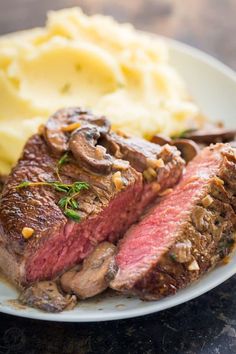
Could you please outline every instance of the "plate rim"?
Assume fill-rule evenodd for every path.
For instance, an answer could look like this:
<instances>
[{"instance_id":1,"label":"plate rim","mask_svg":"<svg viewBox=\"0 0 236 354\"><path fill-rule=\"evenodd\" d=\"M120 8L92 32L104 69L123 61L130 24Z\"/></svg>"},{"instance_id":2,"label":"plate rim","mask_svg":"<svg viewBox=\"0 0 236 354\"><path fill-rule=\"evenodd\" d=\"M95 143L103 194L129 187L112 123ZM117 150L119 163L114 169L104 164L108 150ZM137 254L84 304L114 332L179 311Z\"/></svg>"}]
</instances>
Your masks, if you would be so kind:
<instances>
[{"instance_id":1,"label":"plate rim","mask_svg":"<svg viewBox=\"0 0 236 354\"><path fill-rule=\"evenodd\" d=\"M69 311L58 314L45 313L41 311L33 312L27 312L22 309L18 310L10 306L0 304L0 312L9 315L43 321L84 323L89 322L100 322L122 320L139 317L156 313L172 308L192 300L210 291L221 284L222 284L236 273L236 267L228 270L227 269L224 275L211 281L210 285L204 285L196 291L194 289L188 293L176 300L174 295L169 297L167 302L163 304L161 308L156 308L158 301L153 301L150 306L141 308L127 309L127 310L112 312L106 314L101 311L100 314L89 315L88 317L84 314L77 317L71 316ZM163 38L169 48L187 55L197 60L221 73L234 83L236 87L236 71L235 71L211 55L204 52L203 51L192 46L177 40L152 33L140 31L154 38ZM199 283L204 276L198 280Z\"/></svg>"},{"instance_id":2,"label":"plate rim","mask_svg":"<svg viewBox=\"0 0 236 354\"><path fill-rule=\"evenodd\" d=\"M101 315L95 315L88 317L85 315L79 317L81 318L75 318L71 316L69 311L64 312L56 314L49 313L45 313L39 310L35 310L38 312L23 312L23 309L17 310L10 306L5 309L0 308L0 313L11 315L18 317L31 319L35 320L55 322L89 323L106 322L119 320L123 320L140 317L157 313L167 310L185 303L197 298L211 291L218 286L222 284L233 276L236 272L236 268L228 272L226 272L225 276L215 280L216 281L212 281L210 286L206 285L202 287L197 291L189 289L192 294L188 296L188 294L176 301L173 295L166 297L170 300L159 309L155 309L156 305L158 301L153 301L149 303L154 304L146 308L126 310L123 312L117 312L106 314L101 313ZM201 278L197 281L191 284L196 284L200 282L206 276L211 272L208 272ZM223 267L226 265L222 265Z\"/></svg>"}]
</instances>

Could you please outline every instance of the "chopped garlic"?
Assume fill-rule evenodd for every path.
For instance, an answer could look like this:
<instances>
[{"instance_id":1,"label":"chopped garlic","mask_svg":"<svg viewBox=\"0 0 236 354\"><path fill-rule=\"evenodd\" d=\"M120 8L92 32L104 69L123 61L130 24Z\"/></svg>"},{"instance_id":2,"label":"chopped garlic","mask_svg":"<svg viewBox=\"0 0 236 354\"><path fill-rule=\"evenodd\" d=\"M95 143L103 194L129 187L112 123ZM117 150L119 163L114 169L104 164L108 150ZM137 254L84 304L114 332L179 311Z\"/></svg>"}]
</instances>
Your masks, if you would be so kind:
<instances>
[{"instance_id":1,"label":"chopped garlic","mask_svg":"<svg viewBox=\"0 0 236 354\"><path fill-rule=\"evenodd\" d=\"M76 129L81 127L81 123L77 122L75 123L73 123L69 125L62 127L62 128L61 130L66 132L70 132Z\"/></svg>"},{"instance_id":2,"label":"chopped garlic","mask_svg":"<svg viewBox=\"0 0 236 354\"><path fill-rule=\"evenodd\" d=\"M159 168L164 167L164 163L162 159L147 158L147 166L151 168L155 169Z\"/></svg>"},{"instance_id":3,"label":"chopped garlic","mask_svg":"<svg viewBox=\"0 0 236 354\"><path fill-rule=\"evenodd\" d=\"M147 170L147 171L150 175L151 176L154 178L156 178L157 174L155 170L153 168L149 167Z\"/></svg>"},{"instance_id":4,"label":"chopped garlic","mask_svg":"<svg viewBox=\"0 0 236 354\"><path fill-rule=\"evenodd\" d=\"M34 229L29 227L24 227L22 230L22 234L25 239L29 239L34 233Z\"/></svg>"},{"instance_id":5,"label":"chopped garlic","mask_svg":"<svg viewBox=\"0 0 236 354\"><path fill-rule=\"evenodd\" d=\"M162 160L161 158L157 160L157 167L159 168L163 168L165 165L163 159Z\"/></svg>"},{"instance_id":6,"label":"chopped garlic","mask_svg":"<svg viewBox=\"0 0 236 354\"><path fill-rule=\"evenodd\" d=\"M213 202L214 201L212 197L209 195L205 196L202 200L202 203L205 208L209 207Z\"/></svg>"},{"instance_id":7,"label":"chopped garlic","mask_svg":"<svg viewBox=\"0 0 236 354\"><path fill-rule=\"evenodd\" d=\"M220 185L224 185L224 181L220 178L216 176L214 179L217 184Z\"/></svg>"},{"instance_id":8,"label":"chopped garlic","mask_svg":"<svg viewBox=\"0 0 236 354\"><path fill-rule=\"evenodd\" d=\"M196 260L194 260L189 264L188 269L190 271L198 271L200 269L198 264Z\"/></svg>"},{"instance_id":9,"label":"chopped garlic","mask_svg":"<svg viewBox=\"0 0 236 354\"><path fill-rule=\"evenodd\" d=\"M146 169L143 173L144 178L148 181L149 181L149 182L153 180L157 177L157 173L156 172L153 168L150 167Z\"/></svg>"},{"instance_id":10,"label":"chopped garlic","mask_svg":"<svg viewBox=\"0 0 236 354\"><path fill-rule=\"evenodd\" d=\"M114 169L126 170L128 169L130 165L129 161L127 161L120 159L116 159L113 163L113 165L112 165Z\"/></svg>"},{"instance_id":11,"label":"chopped garlic","mask_svg":"<svg viewBox=\"0 0 236 354\"><path fill-rule=\"evenodd\" d=\"M112 180L116 188L116 190L121 190L123 186L123 183L121 173L122 172L118 171L114 173L112 177Z\"/></svg>"}]
</instances>

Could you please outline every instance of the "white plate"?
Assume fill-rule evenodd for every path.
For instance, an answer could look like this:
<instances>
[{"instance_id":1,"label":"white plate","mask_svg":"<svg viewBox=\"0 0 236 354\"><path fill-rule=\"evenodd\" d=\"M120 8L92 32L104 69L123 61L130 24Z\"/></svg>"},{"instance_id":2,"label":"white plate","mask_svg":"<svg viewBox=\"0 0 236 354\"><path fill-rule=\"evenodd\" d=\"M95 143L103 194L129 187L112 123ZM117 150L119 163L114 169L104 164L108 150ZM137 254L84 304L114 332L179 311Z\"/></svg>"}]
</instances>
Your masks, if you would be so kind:
<instances>
[{"instance_id":1,"label":"white plate","mask_svg":"<svg viewBox=\"0 0 236 354\"><path fill-rule=\"evenodd\" d=\"M110 296L108 293L97 298L82 302L74 310L65 312L58 314L50 314L41 312L31 308L19 309L10 304L9 300L17 297L17 293L3 283L0 283L0 311L6 313L23 317L45 320L55 321L84 322L114 320L129 318L154 313L172 307L190 300L212 289L226 280L236 273L236 253L232 258L231 262L226 265L217 268L206 275L198 282L177 293L177 294L156 302L144 302L134 298L128 298L121 296ZM174 65L185 79L194 98L206 114L213 119L223 120L228 127L236 127L236 73L216 60L197 50L177 42L170 40L171 60Z\"/></svg>"}]
</instances>

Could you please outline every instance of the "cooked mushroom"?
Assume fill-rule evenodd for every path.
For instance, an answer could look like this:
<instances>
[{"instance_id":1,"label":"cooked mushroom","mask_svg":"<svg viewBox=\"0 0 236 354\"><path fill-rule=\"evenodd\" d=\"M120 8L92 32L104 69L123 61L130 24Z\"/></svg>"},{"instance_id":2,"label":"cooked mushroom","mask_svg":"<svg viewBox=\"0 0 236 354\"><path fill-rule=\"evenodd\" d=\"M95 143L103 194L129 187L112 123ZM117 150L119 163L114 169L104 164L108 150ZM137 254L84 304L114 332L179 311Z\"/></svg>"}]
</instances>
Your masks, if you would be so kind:
<instances>
[{"instance_id":1,"label":"cooked mushroom","mask_svg":"<svg viewBox=\"0 0 236 354\"><path fill-rule=\"evenodd\" d=\"M149 163L152 159L153 165L155 169L160 167L157 161L159 160L158 156L162 149L157 145L151 144L147 140L136 137L131 137L127 138L119 136L115 133L111 133L105 137L102 142L107 148L108 151L117 158L120 158L129 162L132 167L138 171L143 173L148 167L150 167Z\"/></svg>"},{"instance_id":2,"label":"cooked mushroom","mask_svg":"<svg viewBox=\"0 0 236 354\"><path fill-rule=\"evenodd\" d=\"M171 140L170 138L165 136L165 137L161 135L154 135L151 140L151 142L152 142L161 146L165 145L166 144L171 144Z\"/></svg>"},{"instance_id":3,"label":"cooked mushroom","mask_svg":"<svg viewBox=\"0 0 236 354\"><path fill-rule=\"evenodd\" d=\"M53 313L60 312L66 309L73 309L76 304L77 300L75 295L69 296L71 295L63 296L59 291L56 283L52 281L42 281L32 285L26 289L21 293L19 297L19 301L23 304L32 307L37 308L44 311Z\"/></svg>"},{"instance_id":4,"label":"cooked mushroom","mask_svg":"<svg viewBox=\"0 0 236 354\"><path fill-rule=\"evenodd\" d=\"M193 159L200 151L200 149L198 145L193 141L188 139L177 139L172 142L172 145L176 146L179 151L180 151L183 158L187 163Z\"/></svg>"},{"instance_id":5,"label":"cooked mushroom","mask_svg":"<svg viewBox=\"0 0 236 354\"><path fill-rule=\"evenodd\" d=\"M207 144L215 143L220 142L229 142L235 139L236 135L236 130L234 129L216 128L213 127L210 131L202 130L197 130L190 133L185 134L184 138L190 139L198 143Z\"/></svg>"},{"instance_id":6,"label":"cooked mushroom","mask_svg":"<svg viewBox=\"0 0 236 354\"><path fill-rule=\"evenodd\" d=\"M123 156L121 152L119 144L113 138L114 135L112 134L106 134L101 140L100 138L100 143L105 147L108 153L115 157L119 159L123 157Z\"/></svg>"},{"instance_id":7,"label":"cooked mushroom","mask_svg":"<svg viewBox=\"0 0 236 354\"><path fill-rule=\"evenodd\" d=\"M74 294L83 299L92 297L104 291L108 287L109 283L113 278L116 272L116 269L114 261L114 256L116 248L112 243L104 242L99 244L95 249L85 260L81 271L77 272L73 270L65 273L62 276L60 280L62 289L67 293Z\"/></svg>"},{"instance_id":8,"label":"cooked mushroom","mask_svg":"<svg viewBox=\"0 0 236 354\"><path fill-rule=\"evenodd\" d=\"M82 125L89 123L98 127L99 132L102 134L109 132L110 128L110 124L108 120L104 116L98 117L92 115L89 111L78 108L66 108L58 111L53 115L50 118L46 124L43 133L45 138L47 142L51 148L56 154L60 154L68 150L68 141L71 133Z\"/></svg>"},{"instance_id":9,"label":"cooked mushroom","mask_svg":"<svg viewBox=\"0 0 236 354\"><path fill-rule=\"evenodd\" d=\"M46 124L44 130L44 135L47 142L51 148L55 153L62 153L68 149L68 134L61 128L79 121L79 117L83 114L88 113L78 108L72 108L70 109L62 109L58 111L53 115L49 119Z\"/></svg>"},{"instance_id":10,"label":"cooked mushroom","mask_svg":"<svg viewBox=\"0 0 236 354\"><path fill-rule=\"evenodd\" d=\"M106 153L106 149L102 146L96 145L98 140L100 136L100 133L97 127L92 125L85 125L75 131L71 136L69 140L69 150L71 150L74 156L81 166L92 172L100 174L109 174L112 169L112 165L113 161L112 156Z\"/></svg>"},{"instance_id":11,"label":"cooked mushroom","mask_svg":"<svg viewBox=\"0 0 236 354\"><path fill-rule=\"evenodd\" d=\"M96 125L99 129L99 131L101 135L106 134L110 131L111 127L111 125L109 121L104 116L98 117L90 115L89 119L88 121L88 117L84 117L86 118L84 120L91 124L92 124Z\"/></svg>"},{"instance_id":12,"label":"cooked mushroom","mask_svg":"<svg viewBox=\"0 0 236 354\"><path fill-rule=\"evenodd\" d=\"M178 150L180 150L182 156L185 161L188 162L190 161L199 153L200 149L198 145L193 141L189 139L177 139L171 140L171 139L167 137L163 137L162 135L156 135L152 137L152 142L162 146L166 144L173 145L171 146L176 146Z\"/></svg>"}]
</instances>

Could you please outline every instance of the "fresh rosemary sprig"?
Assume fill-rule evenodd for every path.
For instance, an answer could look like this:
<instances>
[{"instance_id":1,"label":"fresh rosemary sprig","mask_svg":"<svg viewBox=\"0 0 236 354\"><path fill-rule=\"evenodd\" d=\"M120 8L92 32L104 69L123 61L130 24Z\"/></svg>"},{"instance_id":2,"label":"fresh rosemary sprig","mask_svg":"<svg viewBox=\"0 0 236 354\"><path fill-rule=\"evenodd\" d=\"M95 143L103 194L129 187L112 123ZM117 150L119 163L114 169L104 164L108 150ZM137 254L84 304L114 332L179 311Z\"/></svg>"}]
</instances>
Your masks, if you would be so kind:
<instances>
[{"instance_id":1,"label":"fresh rosemary sprig","mask_svg":"<svg viewBox=\"0 0 236 354\"><path fill-rule=\"evenodd\" d=\"M77 210L78 210L79 205L75 198L79 195L80 191L89 189L89 184L85 182L82 182L78 181L71 184L62 183L61 181L54 181L36 182L24 181L15 187L18 188L16 189L38 186L48 186L53 187L56 191L60 192L65 193L65 196L60 199L58 203L59 207L63 209L64 215L71 219L72 219L77 222L81 221L80 220L80 216Z\"/></svg>"}]
</instances>

